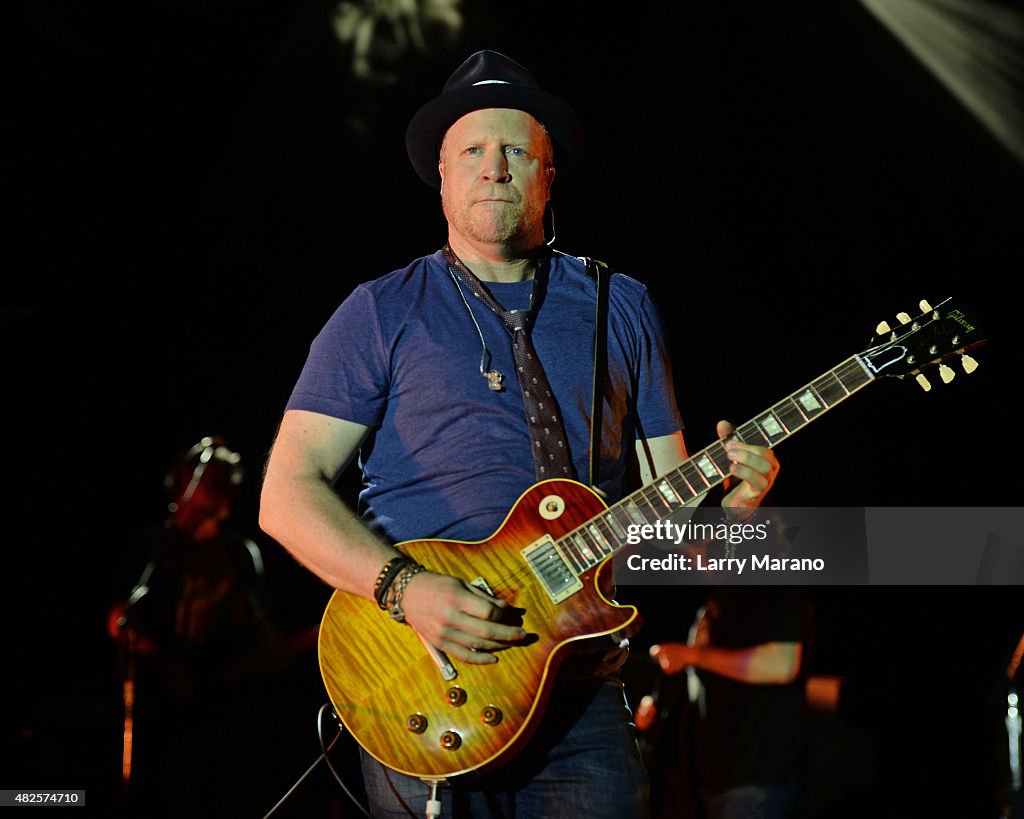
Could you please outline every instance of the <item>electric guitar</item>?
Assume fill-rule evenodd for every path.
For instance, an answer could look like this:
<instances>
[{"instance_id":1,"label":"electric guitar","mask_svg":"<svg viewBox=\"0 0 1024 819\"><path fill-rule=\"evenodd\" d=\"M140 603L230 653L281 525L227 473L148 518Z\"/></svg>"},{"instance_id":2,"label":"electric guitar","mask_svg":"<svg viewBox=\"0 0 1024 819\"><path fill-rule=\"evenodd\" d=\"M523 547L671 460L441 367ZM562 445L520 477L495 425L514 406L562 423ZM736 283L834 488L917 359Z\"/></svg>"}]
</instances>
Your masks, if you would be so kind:
<instances>
[{"instance_id":1,"label":"electric guitar","mask_svg":"<svg viewBox=\"0 0 1024 819\"><path fill-rule=\"evenodd\" d=\"M396 547L432 571L462 578L524 611L522 627L536 639L498 652L499 663L484 665L455 663L421 639L413 628L396 622L372 600L336 590L330 598L319 631L319 660L322 677L338 718L367 753L396 771L426 779L442 779L503 765L530 738L542 717L558 667L576 642L595 636L629 634L639 620L636 607L616 605L601 593L603 575L612 570L610 556L627 544L627 526L664 519L726 478L730 464L721 440L689 457L678 467L609 507L589 487L568 479L538 482L520 496L497 531L485 541L413 540ZM938 365L942 381L952 380L954 370L943 362L958 357L967 373L978 365L967 353L985 342L970 315L949 298L934 309L924 302L916 320L902 312L894 330L883 321L870 345L736 429L735 436L745 443L773 447L881 376L914 377L928 390L932 387L922 371Z\"/></svg>"}]
</instances>

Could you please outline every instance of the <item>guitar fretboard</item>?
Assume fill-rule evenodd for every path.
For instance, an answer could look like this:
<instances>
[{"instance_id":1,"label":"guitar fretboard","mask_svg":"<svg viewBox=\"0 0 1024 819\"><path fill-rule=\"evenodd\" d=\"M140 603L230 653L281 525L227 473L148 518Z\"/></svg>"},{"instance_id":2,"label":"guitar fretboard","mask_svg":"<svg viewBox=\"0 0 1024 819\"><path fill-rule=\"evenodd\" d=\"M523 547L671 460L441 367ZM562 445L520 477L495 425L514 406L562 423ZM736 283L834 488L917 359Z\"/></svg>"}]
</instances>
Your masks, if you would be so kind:
<instances>
[{"instance_id":1,"label":"guitar fretboard","mask_svg":"<svg viewBox=\"0 0 1024 819\"><path fill-rule=\"evenodd\" d=\"M626 545L628 526L652 524L667 517L724 481L729 473L730 462L723 441L717 441L687 459L677 468L624 498L559 540L556 545L577 574L583 573ZM876 379L857 354L842 363L737 428L733 436L742 443L773 447Z\"/></svg>"}]
</instances>

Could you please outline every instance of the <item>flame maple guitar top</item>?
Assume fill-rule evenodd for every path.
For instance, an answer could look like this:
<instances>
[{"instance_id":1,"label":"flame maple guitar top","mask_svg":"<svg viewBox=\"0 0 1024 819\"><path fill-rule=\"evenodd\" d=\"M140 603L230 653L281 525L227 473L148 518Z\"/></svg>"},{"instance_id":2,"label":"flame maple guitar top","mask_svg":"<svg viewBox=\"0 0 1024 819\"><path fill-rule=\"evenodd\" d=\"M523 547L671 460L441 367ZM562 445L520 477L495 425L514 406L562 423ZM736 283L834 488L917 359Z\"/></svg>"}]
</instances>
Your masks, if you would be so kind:
<instances>
[{"instance_id":1,"label":"flame maple guitar top","mask_svg":"<svg viewBox=\"0 0 1024 819\"><path fill-rule=\"evenodd\" d=\"M583 588L556 605L520 550L549 534L555 541L607 509L602 500L588 488L574 481L554 480L537 483L520 497L499 529L487 540L476 542L433 540L406 541L398 547L430 570L472 582L481 577L496 595L524 612L522 627L537 639L499 652L496 664L474 665L451 659L458 675L451 681L444 680L437 664L411 626L395 622L371 600L337 590L330 598L320 627L319 664L327 692L339 718L358 743L377 760L400 772L421 777L444 778L505 763L530 738L542 716L558 665L571 649L569 643L588 637L622 632L639 617L635 607L612 604L598 587L612 567L607 559L581 576ZM551 519L552 496L564 503L564 510Z\"/></svg>"}]
</instances>

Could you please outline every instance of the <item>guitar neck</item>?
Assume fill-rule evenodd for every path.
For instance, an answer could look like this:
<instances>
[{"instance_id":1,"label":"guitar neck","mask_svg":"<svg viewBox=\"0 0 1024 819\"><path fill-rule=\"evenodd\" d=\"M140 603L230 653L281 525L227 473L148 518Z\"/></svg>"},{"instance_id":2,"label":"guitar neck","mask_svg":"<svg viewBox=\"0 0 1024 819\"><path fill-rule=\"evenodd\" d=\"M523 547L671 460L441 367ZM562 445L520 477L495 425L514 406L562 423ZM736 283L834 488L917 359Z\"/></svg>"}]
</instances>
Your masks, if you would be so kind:
<instances>
[{"instance_id":1,"label":"guitar neck","mask_svg":"<svg viewBox=\"0 0 1024 819\"><path fill-rule=\"evenodd\" d=\"M678 467L624 498L563 537L558 544L579 572L586 571L627 544L628 526L652 524L669 517L684 506L723 482L728 475L730 463L723 441L716 441L687 459ZM742 443L773 447L827 412L877 378L874 365L858 355L854 355L737 428L733 436Z\"/></svg>"}]
</instances>

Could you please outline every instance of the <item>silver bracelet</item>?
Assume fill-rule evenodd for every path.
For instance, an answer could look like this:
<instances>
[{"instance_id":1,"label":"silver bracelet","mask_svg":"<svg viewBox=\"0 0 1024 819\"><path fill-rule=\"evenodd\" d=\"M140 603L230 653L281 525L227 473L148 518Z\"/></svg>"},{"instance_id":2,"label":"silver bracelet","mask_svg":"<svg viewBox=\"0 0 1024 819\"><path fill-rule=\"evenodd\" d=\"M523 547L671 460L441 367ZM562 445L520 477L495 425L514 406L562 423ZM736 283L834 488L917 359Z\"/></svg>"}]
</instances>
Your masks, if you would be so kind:
<instances>
[{"instance_id":1,"label":"silver bracelet","mask_svg":"<svg viewBox=\"0 0 1024 819\"><path fill-rule=\"evenodd\" d=\"M394 620L400 623L405 622L405 615L404 611L401 607L401 601L407 586L412 577L421 572L425 571L425 567L417 563L414 563L404 569L397 583L393 585L393 592L387 604L390 616Z\"/></svg>"}]
</instances>

